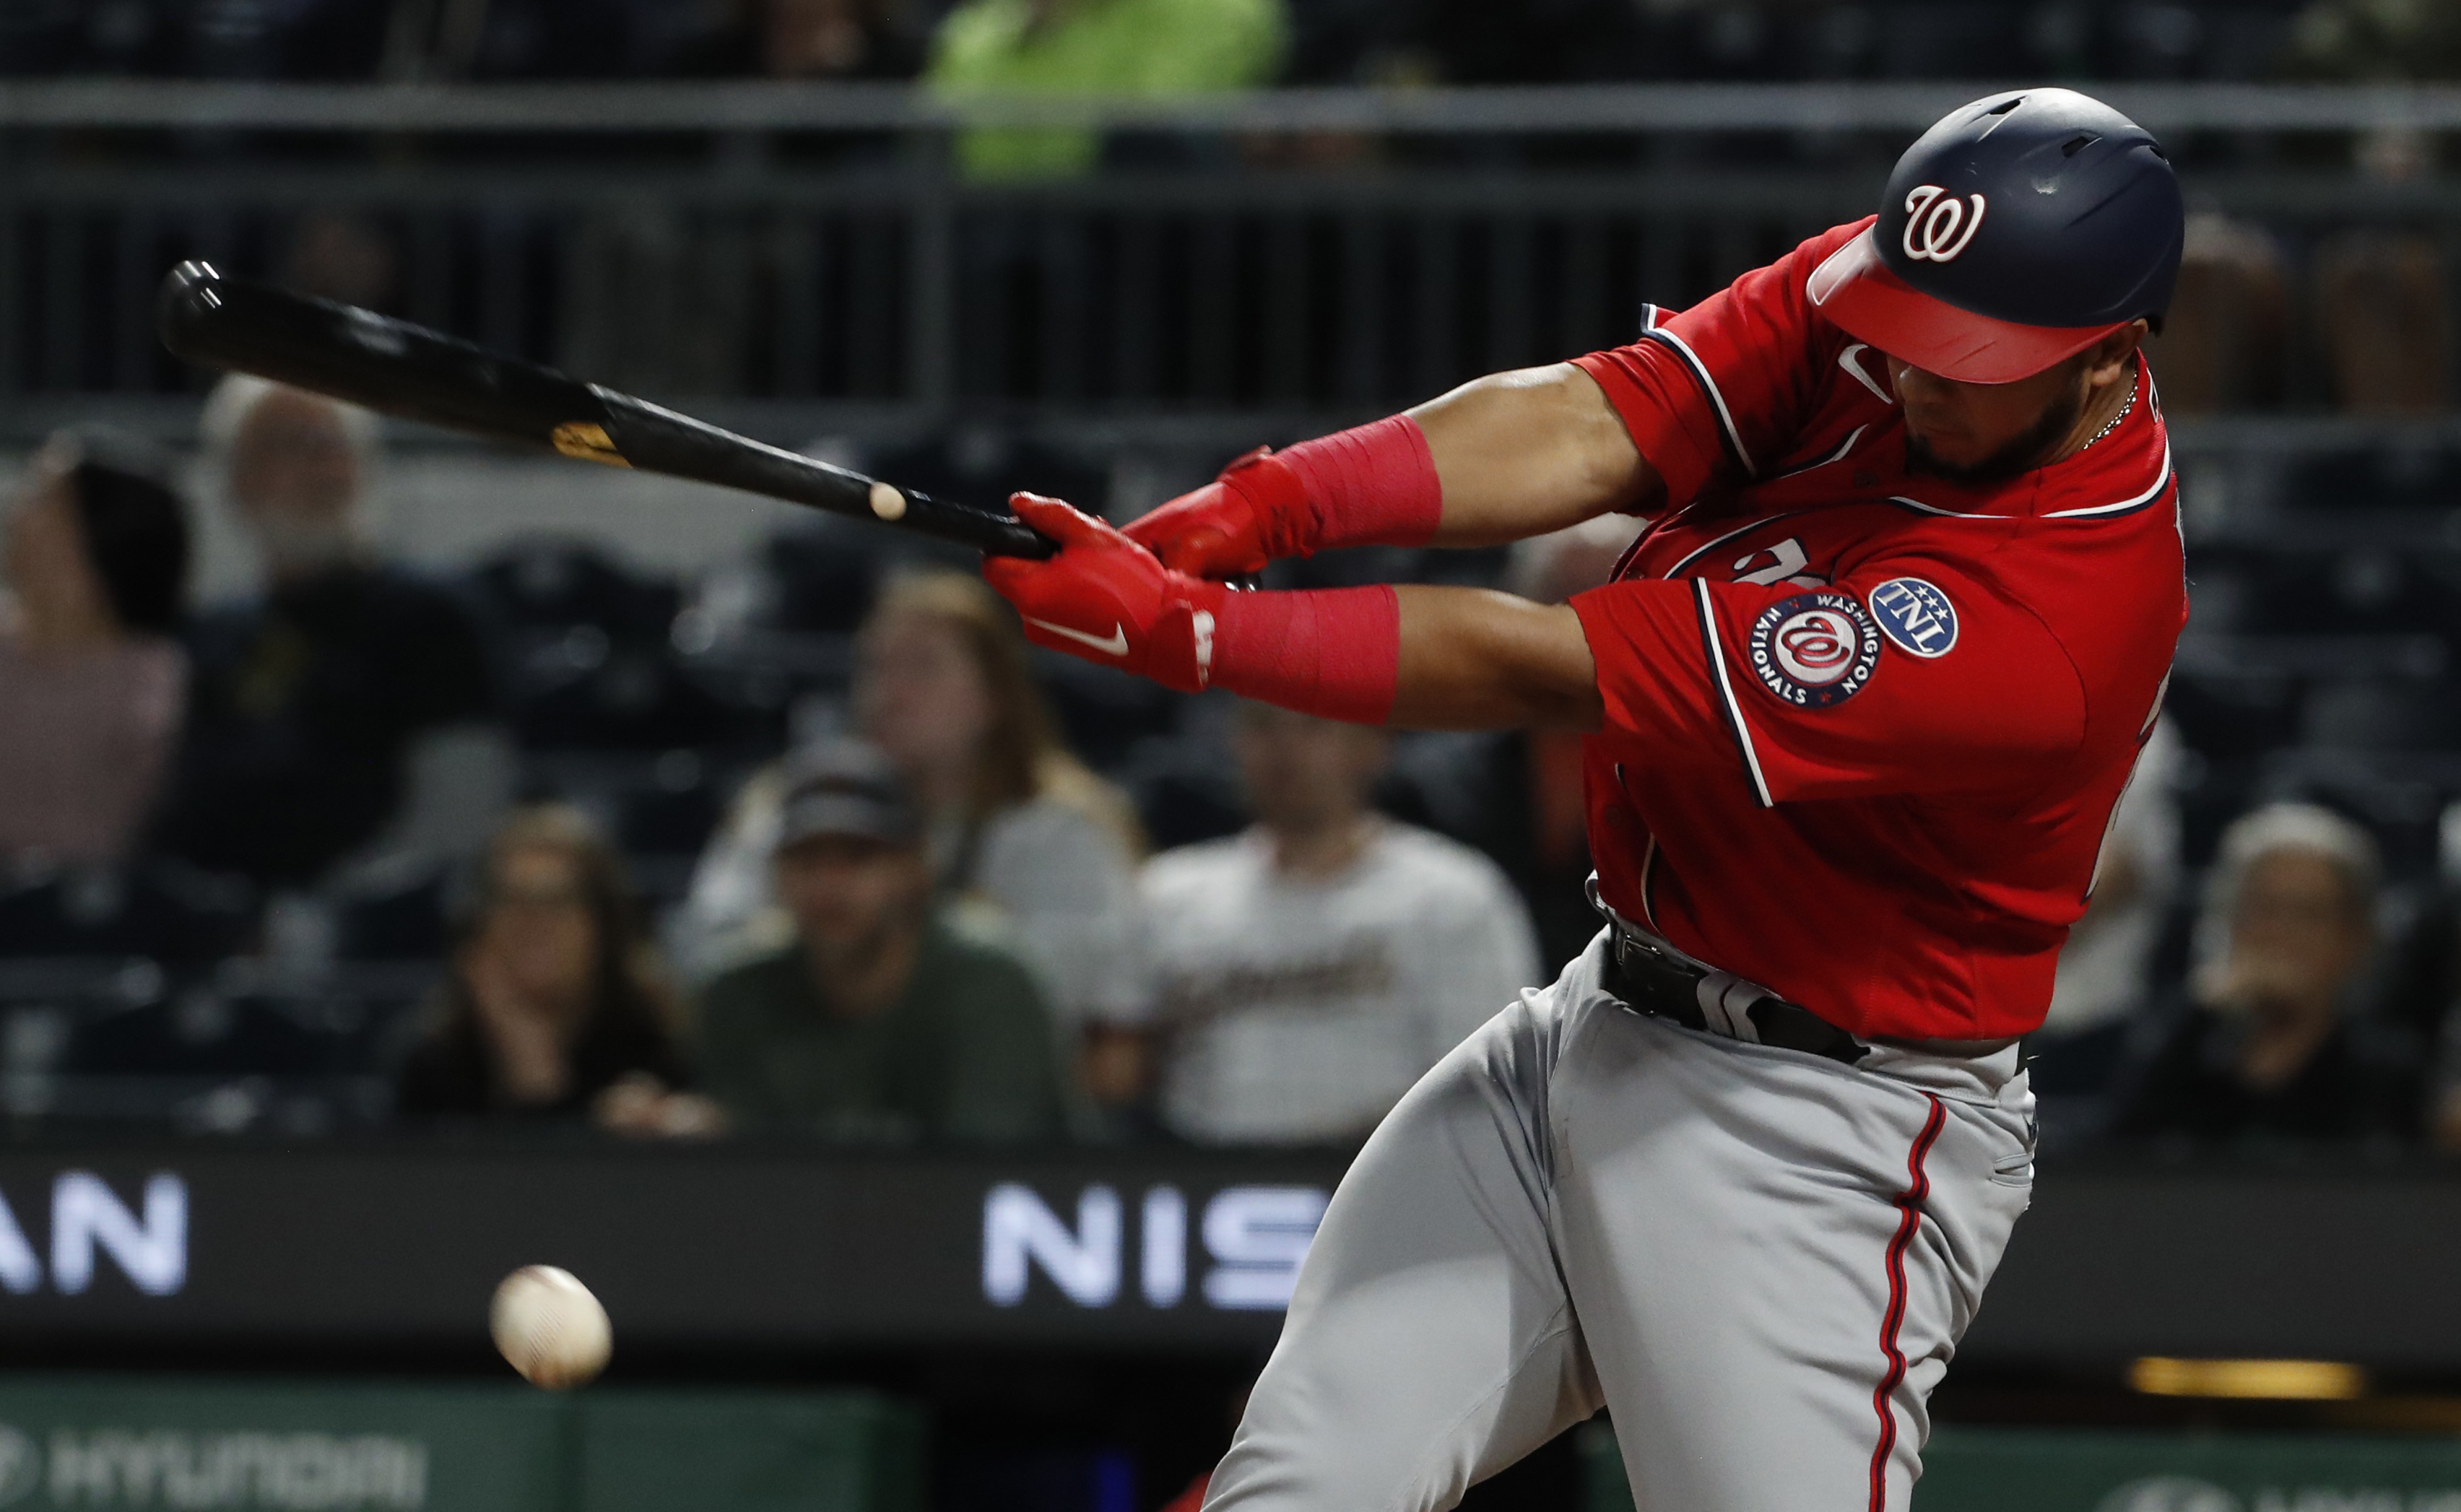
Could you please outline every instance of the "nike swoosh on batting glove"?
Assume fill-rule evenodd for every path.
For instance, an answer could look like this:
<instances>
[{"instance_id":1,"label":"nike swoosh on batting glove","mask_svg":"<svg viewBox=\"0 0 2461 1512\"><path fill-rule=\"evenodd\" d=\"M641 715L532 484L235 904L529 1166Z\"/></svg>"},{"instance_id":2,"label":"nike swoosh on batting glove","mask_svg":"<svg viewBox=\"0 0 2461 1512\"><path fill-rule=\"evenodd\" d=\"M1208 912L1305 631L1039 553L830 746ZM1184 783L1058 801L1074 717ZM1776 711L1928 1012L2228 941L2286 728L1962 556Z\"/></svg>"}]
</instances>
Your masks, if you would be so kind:
<instances>
[{"instance_id":1,"label":"nike swoosh on batting glove","mask_svg":"<svg viewBox=\"0 0 2461 1512\"><path fill-rule=\"evenodd\" d=\"M1010 500L1021 520L1060 544L1060 550L1047 562L988 556L983 568L987 583L1016 608L1032 643L1147 677L1181 692L1199 692L1210 681L1215 618L1228 589L1171 569L1120 531L1056 500L1020 492Z\"/></svg>"}]
</instances>

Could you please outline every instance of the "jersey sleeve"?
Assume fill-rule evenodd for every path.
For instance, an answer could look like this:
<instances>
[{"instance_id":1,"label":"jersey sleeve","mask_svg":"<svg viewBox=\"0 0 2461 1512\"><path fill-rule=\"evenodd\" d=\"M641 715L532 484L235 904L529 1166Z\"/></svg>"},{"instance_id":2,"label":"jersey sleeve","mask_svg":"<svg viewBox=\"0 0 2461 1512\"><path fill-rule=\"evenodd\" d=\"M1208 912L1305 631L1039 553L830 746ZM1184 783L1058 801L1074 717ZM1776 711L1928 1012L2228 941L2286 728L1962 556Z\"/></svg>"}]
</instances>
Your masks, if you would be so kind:
<instances>
[{"instance_id":1,"label":"jersey sleeve","mask_svg":"<svg viewBox=\"0 0 2461 1512\"><path fill-rule=\"evenodd\" d=\"M1721 584L1700 579L1624 581L1573 599L1594 656L1607 728L1636 740L1668 770L1693 769L1744 782L1763 807L1794 800L1987 791L2032 784L2071 756L2086 738L2086 687L2061 642L2026 606L1990 579L1933 559L1868 563L1832 586Z\"/></svg>"},{"instance_id":2,"label":"jersey sleeve","mask_svg":"<svg viewBox=\"0 0 2461 1512\"><path fill-rule=\"evenodd\" d=\"M1809 240L1774 263L1744 275L1719 293L1680 314L1647 309L1640 341L1574 359L1603 388L1639 450L1665 481L1672 504L1688 503L1724 468L1745 480L1765 477L1783 446L1815 407L1830 366L1824 347L1836 333L1812 312L1805 287L1810 272L1869 223L1868 219Z\"/></svg>"}]
</instances>

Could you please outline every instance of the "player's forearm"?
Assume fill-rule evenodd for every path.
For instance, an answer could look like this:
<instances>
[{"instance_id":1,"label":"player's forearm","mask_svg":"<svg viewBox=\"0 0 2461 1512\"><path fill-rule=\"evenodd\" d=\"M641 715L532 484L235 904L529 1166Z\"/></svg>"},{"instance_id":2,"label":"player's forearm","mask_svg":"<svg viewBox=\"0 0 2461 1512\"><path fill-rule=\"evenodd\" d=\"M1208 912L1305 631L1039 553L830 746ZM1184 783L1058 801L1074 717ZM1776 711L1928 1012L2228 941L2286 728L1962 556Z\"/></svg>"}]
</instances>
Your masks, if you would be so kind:
<instances>
[{"instance_id":1,"label":"player's forearm","mask_svg":"<svg viewBox=\"0 0 2461 1512\"><path fill-rule=\"evenodd\" d=\"M1595 685L1595 666L1578 617L1565 606L1543 606L1496 591L1405 586L1396 590L1400 611L1398 666L1389 723L1400 728L1436 730L1527 728L1596 729L1604 714Z\"/></svg>"},{"instance_id":2,"label":"player's forearm","mask_svg":"<svg viewBox=\"0 0 2461 1512\"><path fill-rule=\"evenodd\" d=\"M987 558L985 577L1017 610L1033 642L1150 677L1183 692L1215 689L1320 716L1358 723L1450 730L1535 726L1594 728L1603 714L1585 630L1574 611L1487 590L1415 586L1243 592L1167 567L1132 538L1057 500L1020 493L1011 500L1022 519L1060 546L1051 559Z\"/></svg>"},{"instance_id":3,"label":"player's forearm","mask_svg":"<svg viewBox=\"0 0 2461 1512\"><path fill-rule=\"evenodd\" d=\"M1442 512L1433 543L1454 546L1497 544L1552 532L1616 510L1647 513L1664 485L1640 454L1602 390L1587 373L1568 363L1486 376L1408 412L1423 433L1442 488Z\"/></svg>"},{"instance_id":4,"label":"player's forearm","mask_svg":"<svg viewBox=\"0 0 2461 1512\"><path fill-rule=\"evenodd\" d=\"M1401 415L1235 461L1213 482L1166 503L1129 525L1125 534L1170 568L1219 581L1252 575L1271 561L1358 545L1490 545L1549 533L1613 510L1651 511L1665 490L1594 379L1575 366L1564 364L1488 376Z\"/></svg>"}]
</instances>

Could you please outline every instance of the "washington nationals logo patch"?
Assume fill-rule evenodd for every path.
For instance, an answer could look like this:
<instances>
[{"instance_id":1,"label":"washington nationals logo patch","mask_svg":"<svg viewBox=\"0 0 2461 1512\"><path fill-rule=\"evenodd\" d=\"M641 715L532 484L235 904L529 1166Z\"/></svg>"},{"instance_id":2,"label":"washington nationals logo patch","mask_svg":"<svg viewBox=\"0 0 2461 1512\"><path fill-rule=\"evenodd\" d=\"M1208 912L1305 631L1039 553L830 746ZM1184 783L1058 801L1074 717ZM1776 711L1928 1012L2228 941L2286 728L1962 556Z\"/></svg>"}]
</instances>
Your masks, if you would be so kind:
<instances>
[{"instance_id":1,"label":"washington nationals logo patch","mask_svg":"<svg viewBox=\"0 0 2461 1512\"><path fill-rule=\"evenodd\" d=\"M1880 651L1880 632L1862 604L1851 594L1826 589L1793 596L1768 606L1754 622L1747 644L1747 658L1753 673L1772 694L1800 708L1826 708L1844 701L1863 689L1874 671Z\"/></svg>"},{"instance_id":2,"label":"washington nationals logo patch","mask_svg":"<svg viewBox=\"0 0 2461 1512\"><path fill-rule=\"evenodd\" d=\"M1926 580L1909 577L1887 581L1871 589L1869 605L1889 640L1915 656L1929 659L1944 655L1956 646L1959 630L1957 612L1944 591Z\"/></svg>"}]
</instances>

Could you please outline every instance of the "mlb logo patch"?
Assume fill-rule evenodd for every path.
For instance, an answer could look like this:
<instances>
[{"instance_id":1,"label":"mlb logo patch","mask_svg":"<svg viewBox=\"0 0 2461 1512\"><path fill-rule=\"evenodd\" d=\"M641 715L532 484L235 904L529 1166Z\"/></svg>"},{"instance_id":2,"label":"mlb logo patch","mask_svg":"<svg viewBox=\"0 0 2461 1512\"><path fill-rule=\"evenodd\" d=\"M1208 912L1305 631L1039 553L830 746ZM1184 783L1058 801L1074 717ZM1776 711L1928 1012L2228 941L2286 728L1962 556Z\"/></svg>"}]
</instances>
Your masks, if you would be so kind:
<instances>
[{"instance_id":1,"label":"mlb logo patch","mask_svg":"<svg viewBox=\"0 0 2461 1512\"><path fill-rule=\"evenodd\" d=\"M1883 582L1870 592L1870 608L1878 620L1881 630L1901 649L1917 657L1928 659L1943 656L1956 646L1958 633L1958 616L1946 594L1936 586L1920 578L1905 577Z\"/></svg>"}]
</instances>

